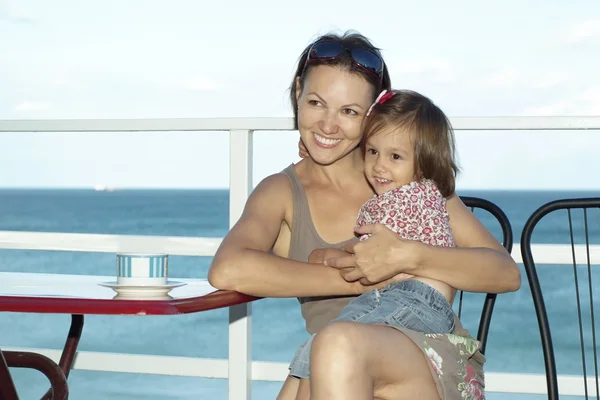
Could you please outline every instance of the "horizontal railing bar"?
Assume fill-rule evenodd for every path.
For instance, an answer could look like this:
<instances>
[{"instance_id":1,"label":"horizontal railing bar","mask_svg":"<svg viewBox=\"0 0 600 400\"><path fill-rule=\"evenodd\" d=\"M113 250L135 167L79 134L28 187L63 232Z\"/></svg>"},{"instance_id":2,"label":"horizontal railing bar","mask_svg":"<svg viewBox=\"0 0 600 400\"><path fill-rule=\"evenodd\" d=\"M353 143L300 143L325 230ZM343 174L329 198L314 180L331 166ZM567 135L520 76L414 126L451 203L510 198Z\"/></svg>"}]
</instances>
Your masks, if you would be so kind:
<instances>
[{"instance_id":1,"label":"horizontal railing bar","mask_svg":"<svg viewBox=\"0 0 600 400\"><path fill-rule=\"evenodd\" d=\"M572 249L570 244L532 244L531 248L534 260L536 264L573 265ZM587 263L586 252L586 245L574 245L576 263ZM600 245L590 245L590 258L591 262L600 265ZM520 243L514 243L511 255L517 264L523 264L522 256L520 250Z\"/></svg>"},{"instance_id":2,"label":"horizontal railing bar","mask_svg":"<svg viewBox=\"0 0 600 400\"><path fill-rule=\"evenodd\" d=\"M201 358L174 356L151 355L118 353L82 351L77 351L74 363L73 369L80 370L163 375L228 379L228 359ZM252 375L254 380L271 381L284 381L288 373L287 364L279 363L254 361L252 367ZM2 351L26 351L40 353L57 362L60 358L62 350L13 347L2 347Z\"/></svg>"},{"instance_id":3,"label":"horizontal railing bar","mask_svg":"<svg viewBox=\"0 0 600 400\"><path fill-rule=\"evenodd\" d=\"M537 394L547 394L546 376L543 374L521 373L503 373L485 372L485 392L502 393ZM558 380L559 394L565 396L585 396L583 376L565 375L557 375ZM595 385L595 378L587 378L588 392L589 396L596 396Z\"/></svg>"},{"instance_id":4,"label":"horizontal railing bar","mask_svg":"<svg viewBox=\"0 0 600 400\"><path fill-rule=\"evenodd\" d=\"M75 358L73 369L80 370L162 375L228 379L228 360L224 359L200 358L173 356L149 355L84 351L78 351ZM541 374L521 373L504 373L486 372L486 392L503 393L536 394L547 394L545 375ZM283 382L288 374L288 363L274 362L252 361L252 377L254 381L268 381ZM560 395L583 395L583 376L558 375ZM62 354L60 350L13 347L2 347L4 351L31 351L45 355L57 362ZM588 386L595 397L593 378L588 378Z\"/></svg>"},{"instance_id":5,"label":"horizontal railing bar","mask_svg":"<svg viewBox=\"0 0 600 400\"><path fill-rule=\"evenodd\" d=\"M150 118L148 119L89 119L23 120L0 120L0 132L136 132L177 131L208 131L255 130L266 131L293 130L293 122L292 118Z\"/></svg>"},{"instance_id":6,"label":"horizontal railing bar","mask_svg":"<svg viewBox=\"0 0 600 400\"><path fill-rule=\"evenodd\" d=\"M106 252L110 253L123 252L164 252L172 255L195 256L214 256L223 238L195 237L94 234L42 232L0 231L0 249L90 252ZM572 257L571 246L567 244L532 244L532 251L537 264L549 264L568 265L572 264ZM590 245L590 260L600 265L600 245ZM586 262L586 249L584 245L575 245L576 260L581 263ZM516 263L522 263L519 243L515 243L511 254Z\"/></svg>"},{"instance_id":7,"label":"horizontal railing bar","mask_svg":"<svg viewBox=\"0 0 600 400\"><path fill-rule=\"evenodd\" d=\"M42 250L61 251L114 253L121 252L137 252L142 253L163 252L171 255L190 256L213 256L221 242L223 238L165 236L92 234L67 233L39 232L0 231L0 249Z\"/></svg>"},{"instance_id":8,"label":"horizontal railing bar","mask_svg":"<svg viewBox=\"0 0 600 400\"><path fill-rule=\"evenodd\" d=\"M130 132L181 131L209 131L252 130L256 131L293 130L293 119L285 117L271 118L160 118L138 119L62 119L40 120L0 120L0 132ZM455 130L600 130L600 116L502 116L500 117L454 117L450 119Z\"/></svg>"}]
</instances>

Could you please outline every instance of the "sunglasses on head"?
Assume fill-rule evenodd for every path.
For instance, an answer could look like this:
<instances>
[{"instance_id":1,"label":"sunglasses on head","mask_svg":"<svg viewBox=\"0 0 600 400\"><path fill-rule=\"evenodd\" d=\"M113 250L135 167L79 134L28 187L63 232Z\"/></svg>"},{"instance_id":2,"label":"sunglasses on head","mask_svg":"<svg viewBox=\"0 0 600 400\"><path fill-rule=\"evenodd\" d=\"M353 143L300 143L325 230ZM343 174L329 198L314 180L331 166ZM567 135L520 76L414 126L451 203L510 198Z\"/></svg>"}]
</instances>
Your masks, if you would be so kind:
<instances>
[{"instance_id":1,"label":"sunglasses on head","mask_svg":"<svg viewBox=\"0 0 600 400\"><path fill-rule=\"evenodd\" d=\"M350 55L354 63L376 77L381 80L383 75L384 63L380 55L369 49L362 47L347 47L338 42L329 40L324 40L314 44L309 51L306 62L305 67L309 62L317 60L335 60L346 52L350 53Z\"/></svg>"}]
</instances>

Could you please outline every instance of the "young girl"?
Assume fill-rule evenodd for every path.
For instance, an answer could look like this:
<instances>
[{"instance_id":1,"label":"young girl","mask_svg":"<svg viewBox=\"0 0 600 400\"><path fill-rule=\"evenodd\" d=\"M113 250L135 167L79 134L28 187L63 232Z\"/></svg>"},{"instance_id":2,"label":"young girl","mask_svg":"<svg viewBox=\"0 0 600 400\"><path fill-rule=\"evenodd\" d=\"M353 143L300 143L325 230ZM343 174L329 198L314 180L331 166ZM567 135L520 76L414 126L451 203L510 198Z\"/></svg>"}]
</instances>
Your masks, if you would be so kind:
<instances>
[{"instance_id":1,"label":"young girl","mask_svg":"<svg viewBox=\"0 0 600 400\"><path fill-rule=\"evenodd\" d=\"M415 92L403 90L391 91L384 90L369 109L364 120L364 135L361 144L364 156L365 176L377 194L360 208L356 226L371 224L384 224L404 239L420 241L433 246L455 247L446 206L446 197L454 193L455 179L458 170L454 158L454 140L451 126L446 116L431 100ZM454 328L454 317L451 304L456 290L443 282L420 277L414 277L363 294L351 301L334 321L350 321L371 324L380 324L406 328L423 333L451 333ZM309 364L311 344L315 334L299 348L290 367L290 375L301 378L297 399L309 398ZM310 262L321 262L331 256L337 249L320 249L312 253ZM360 240L367 240L366 234Z\"/></svg>"}]
</instances>

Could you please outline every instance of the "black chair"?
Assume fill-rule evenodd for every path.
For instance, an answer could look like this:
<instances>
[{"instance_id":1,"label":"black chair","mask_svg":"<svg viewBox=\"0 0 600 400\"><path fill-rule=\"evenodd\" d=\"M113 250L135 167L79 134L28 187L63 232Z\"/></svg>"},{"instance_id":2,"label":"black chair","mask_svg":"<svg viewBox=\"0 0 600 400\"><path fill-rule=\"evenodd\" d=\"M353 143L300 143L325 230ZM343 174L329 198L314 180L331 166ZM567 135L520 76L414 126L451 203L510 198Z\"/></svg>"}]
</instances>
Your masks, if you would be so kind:
<instances>
[{"instance_id":1,"label":"black chair","mask_svg":"<svg viewBox=\"0 0 600 400\"><path fill-rule=\"evenodd\" d=\"M481 209L491 214L499 224L502 231L502 244L510 254L513 246L513 234L512 227L509 220L503 210L495 204L487 200L481 198L464 196L459 196L466 206L470 208L473 213L477 209ZM480 353L485 353L486 344L493 310L497 295L495 294L487 293L484 301L477 335L477 339L481 344ZM463 291L459 291L458 317L461 318L463 305Z\"/></svg>"},{"instance_id":2,"label":"black chair","mask_svg":"<svg viewBox=\"0 0 600 400\"><path fill-rule=\"evenodd\" d=\"M561 229L566 238L565 242L570 242L570 252L574 285L580 347L585 398L589 395L587 381L588 371L584 338L586 336L589 344L591 335L596 393L600 393L598 389L598 366L594 312L594 306L591 263L590 256L590 232L600 239L600 233L599 226L600 214L596 215L596 223L588 225L589 209L600 208L600 198L582 198L578 199L563 199L550 202L537 209L529 218L524 227L521 238L521 251L524 265L532 295L541 338L547 382L548 400L559 400L556 362L548 317L532 251L532 234L537 224L545 217L552 222L553 229ZM576 254L576 237L582 236L581 240L585 254L585 262L579 261L579 269ZM584 315L589 315L590 321L589 328L584 335ZM560 283L564 287L572 282L568 276L561 276ZM559 321L563 323L557 329L571 329L570 325L564 321ZM563 224L559 224L558 216L565 217ZM568 305L568 300L561 302L561 306ZM581 280L586 280L585 285L580 284ZM576 214L582 218L574 220ZM582 311L582 305L589 308ZM556 211L567 211L562 214ZM585 301L586 294L589 299ZM596 264L600 263L599 259Z\"/></svg>"}]
</instances>

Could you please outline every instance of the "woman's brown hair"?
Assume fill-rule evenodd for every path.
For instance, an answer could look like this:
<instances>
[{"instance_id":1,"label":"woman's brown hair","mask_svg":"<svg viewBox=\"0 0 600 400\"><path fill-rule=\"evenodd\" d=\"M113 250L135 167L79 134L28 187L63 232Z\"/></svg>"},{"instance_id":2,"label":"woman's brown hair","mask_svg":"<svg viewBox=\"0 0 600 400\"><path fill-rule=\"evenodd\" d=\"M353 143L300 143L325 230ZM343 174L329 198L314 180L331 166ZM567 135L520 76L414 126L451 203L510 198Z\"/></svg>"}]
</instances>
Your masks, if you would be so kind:
<instances>
[{"instance_id":1,"label":"woman's brown hair","mask_svg":"<svg viewBox=\"0 0 600 400\"><path fill-rule=\"evenodd\" d=\"M345 52L339 57L331 60L316 60L308 64L305 64L310 50L315 43L322 41L330 41L337 42L348 48L355 47L360 47L374 52L381 56L378 48L373 45L369 39L357 32L353 31L348 31L342 34L330 33L320 36L309 44L303 51L298 59L297 68L290 87L290 99L294 116L294 129L298 129L298 105L296 95L296 91L298 80L302 88L307 75L310 71L320 65L328 65L337 67L363 77L370 85L372 89L372 99L374 100L378 93L383 89L391 90L391 82L387 66L383 60L383 70L381 79L377 79L371 74L356 65L353 61L349 53Z\"/></svg>"},{"instance_id":2,"label":"woman's brown hair","mask_svg":"<svg viewBox=\"0 0 600 400\"><path fill-rule=\"evenodd\" d=\"M444 197L448 197L455 192L455 180L459 170L455 158L455 140L451 123L444 113L428 98L414 91L406 90L393 90L394 95L382 103L378 103L373 106L370 115L363 120L363 137L361 146L364 151L367 140L383 130L391 128L403 130L410 133L415 155L414 162L414 167L417 179L430 179L435 183Z\"/></svg>"}]
</instances>

